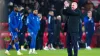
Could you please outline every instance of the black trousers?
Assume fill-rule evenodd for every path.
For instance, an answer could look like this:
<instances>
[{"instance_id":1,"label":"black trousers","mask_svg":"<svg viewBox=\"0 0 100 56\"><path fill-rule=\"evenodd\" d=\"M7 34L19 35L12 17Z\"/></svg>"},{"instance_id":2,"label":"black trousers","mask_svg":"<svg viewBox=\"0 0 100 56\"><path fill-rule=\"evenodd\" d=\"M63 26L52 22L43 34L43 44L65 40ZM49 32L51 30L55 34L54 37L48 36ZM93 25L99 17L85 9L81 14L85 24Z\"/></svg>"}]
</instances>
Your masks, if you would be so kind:
<instances>
[{"instance_id":1,"label":"black trousers","mask_svg":"<svg viewBox=\"0 0 100 56\"><path fill-rule=\"evenodd\" d=\"M47 33L49 33L48 36L48 41L47 46L50 44L54 44L54 34L51 30L50 32Z\"/></svg>"},{"instance_id":2,"label":"black trousers","mask_svg":"<svg viewBox=\"0 0 100 56\"><path fill-rule=\"evenodd\" d=\"M43 48L43 32L39 32L37 36L36 43L36 49L38 49L42 50Z\"/></svg>"},{"instance_id":3,"label":"black trousers","mask_svg":"<svg viewBox=\"0 0 100 56\"><path fill-rule=\"evenodd\" d=\"M59 46L60 48L60 31L56 31L55 33L54 31L54 39L53 37L54 41L53 45L55 48Z\"/></svg>"},{"instance_id":4,"label":"black trousers","mask_svg":"<svg viewBox=\"0 0 100 56\"><path fill-rule=\"evenodd\" d=\"M19 41L19 45L21 48L21 45L24 45L25 41L25 33L20 33L22 32L18 33Z\"/></svg>"},{"instance_id":5,"label":"black trousers","mask_svg":"<svg viewBox=\"0 0 100 56\"><path fill-rule=\"evenodd\" d=\"M71 32L73 33L68 33L67 40L67 48L68 56L73 56L72 48L74 48L74 56L77 56L78 54L78 47L77 43L79 35L79 33L77 32Z\"/></svg>"},{"instance_id":6,"label":"black trousers","mask_svg":"<svg viewBox=\"0 0 100 56\"><path fill-rule=\"evenodd\" d=\"M93 36L93 32L88 32L86 35L86 40L87 46L90 46L91 45L91 41Z\"/></svg>"},{"instance_id":7,"label":"black trousers","mask_svg":"<svg viewBox=\"0 0 100 56\"><path fill-rule=\"evenodd\" d=\"M80 22L79 29L79 36L78 41L81 41L82 35L82 24Z\"/></svg>"}]
</instances>

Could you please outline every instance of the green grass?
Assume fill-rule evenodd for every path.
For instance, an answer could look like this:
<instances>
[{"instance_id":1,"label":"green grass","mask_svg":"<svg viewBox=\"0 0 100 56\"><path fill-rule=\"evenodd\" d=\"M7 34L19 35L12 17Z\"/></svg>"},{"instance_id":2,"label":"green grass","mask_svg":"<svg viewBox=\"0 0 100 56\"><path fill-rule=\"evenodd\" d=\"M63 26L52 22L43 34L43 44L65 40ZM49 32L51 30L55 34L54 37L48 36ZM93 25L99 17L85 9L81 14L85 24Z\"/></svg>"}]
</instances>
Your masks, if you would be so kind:
<instances>
[{"instance_id":1,"label":"green grass","mask_svg":"<svg viewBox=\"0 0 100 56\"><path fill-rule=\"evenodd\" d=\"M37 50L38 54L33 54L29 55L28 52L29 51L21 51L24 55L21 56L67 56L67 50L65 49L56 49L58 50L53 51L55 50L44 51L46 50ZM100 48L95 48L91 50L81 49L80 48L79 52L78 56L100 56ZM16 51L14 50L12 50L10 51L11 55L9 56L17 56ZM0 56L8 56L4 54L5 50L0 50Z\"/></svg>"}]
</instances>

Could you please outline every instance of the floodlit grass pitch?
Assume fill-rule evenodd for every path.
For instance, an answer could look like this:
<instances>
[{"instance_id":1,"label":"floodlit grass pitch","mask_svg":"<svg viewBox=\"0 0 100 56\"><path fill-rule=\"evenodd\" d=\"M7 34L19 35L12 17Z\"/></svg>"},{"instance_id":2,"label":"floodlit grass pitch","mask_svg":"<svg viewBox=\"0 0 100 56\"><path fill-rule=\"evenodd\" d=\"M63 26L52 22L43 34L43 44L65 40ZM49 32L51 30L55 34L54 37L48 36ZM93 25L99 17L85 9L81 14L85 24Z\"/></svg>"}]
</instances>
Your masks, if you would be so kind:
<instances>
[{"instance_id":1,"label":"floodlit grass pitch","mask_svg":"<svg viewBox=\"0 0 100 56\"><path fill-rule=\"evenodd\" d=\"M39 54L31 54L29 55L28 52L29 51L20 51L24 54L21 56L63 56L67 56L67 50L65 49L59 49L55 50L51 50L47 51L43 50L37 50L37 53ZM100 48L95 48L91 50L81 49L80 48L79 52L78 56L100 56ZM17 56L16 51L14 50L10 50L10 54L12 54L9 56ZM7 56L4 52L6 51L4 50L0 50L0 56Z\"/></svg>"}]
</instances>

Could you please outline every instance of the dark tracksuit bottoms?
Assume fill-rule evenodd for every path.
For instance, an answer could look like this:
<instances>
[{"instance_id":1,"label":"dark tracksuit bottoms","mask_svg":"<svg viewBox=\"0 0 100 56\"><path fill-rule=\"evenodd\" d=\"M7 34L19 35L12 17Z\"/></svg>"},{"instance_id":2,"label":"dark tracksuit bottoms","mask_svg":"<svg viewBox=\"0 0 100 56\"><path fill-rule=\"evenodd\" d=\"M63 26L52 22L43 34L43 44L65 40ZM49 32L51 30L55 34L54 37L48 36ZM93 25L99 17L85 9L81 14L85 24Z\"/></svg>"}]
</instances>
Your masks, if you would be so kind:
<instances>
[{"instance_id":1,"label":"dark tracksuit bottoms","mask_svg":"<svg viewBox=\"0 0 100 56\"><path fill-rule=\"evenodd\" d=\"M79 36L78 32L70 32L72 33L68 33L67 40L67 50L69 54L68 55L68 56L72 56L72 46L74 49L74 55L77 56L78 48L77 44L78 36Z\"/></svg>"}]
</instances>

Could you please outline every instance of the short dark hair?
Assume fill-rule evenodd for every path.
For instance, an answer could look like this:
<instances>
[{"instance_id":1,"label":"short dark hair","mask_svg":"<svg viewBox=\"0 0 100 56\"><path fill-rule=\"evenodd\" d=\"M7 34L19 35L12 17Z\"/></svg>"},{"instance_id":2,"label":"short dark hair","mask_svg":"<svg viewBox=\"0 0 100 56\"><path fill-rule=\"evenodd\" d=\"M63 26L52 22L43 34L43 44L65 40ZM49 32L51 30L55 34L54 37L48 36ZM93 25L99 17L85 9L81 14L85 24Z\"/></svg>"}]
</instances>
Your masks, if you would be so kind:
<instances>
[{"instance_id":1,"label":"short dark hair","mask_svg":"<svg viewBox=\"0 0 100 56\"><path fill-rule=\"evenodd\" d=\"M86 12L89 13L93 11L89 10Z\"/></svg>"},{"instance_id":2,"label":"short dark hair","mask_svg":"<svg viewBox=\"0 0 100 56\"><path fill-rule=\"evenodd\" d=\"M16 5L14 5L14 8L18 8L18 6Z\"/></svg>"}]
</instances>

